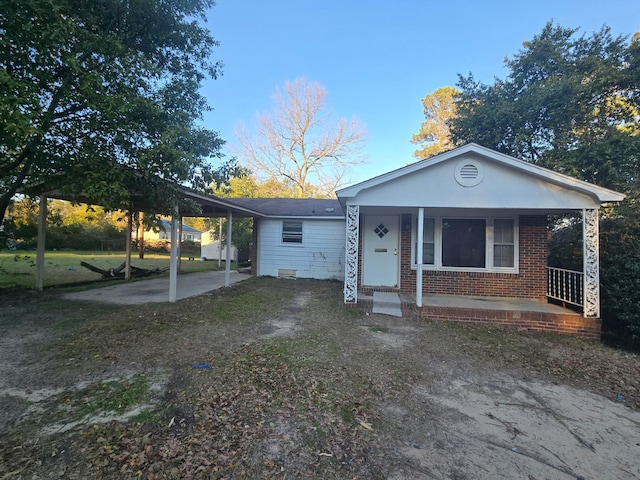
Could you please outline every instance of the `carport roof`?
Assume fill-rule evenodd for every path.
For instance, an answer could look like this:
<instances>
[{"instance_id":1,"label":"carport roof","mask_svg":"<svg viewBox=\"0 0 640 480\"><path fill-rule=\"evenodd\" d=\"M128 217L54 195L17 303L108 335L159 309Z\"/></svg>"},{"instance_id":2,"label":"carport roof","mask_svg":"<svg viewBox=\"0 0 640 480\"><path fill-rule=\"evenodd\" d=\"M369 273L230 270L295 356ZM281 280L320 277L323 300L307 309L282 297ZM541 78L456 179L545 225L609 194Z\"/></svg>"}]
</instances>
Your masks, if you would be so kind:
<instances>
[{"instance_id":1,"label":"carport roof","mask_svg":"<svg viewBox=\"0 0 640 480\"><path fill-rule=\"evenodd\" d=\"M339 201L335 199L301 198L226 198L225 200L231 204L241 208L259 213L259 216L272 217L324 218L335 218L344 219L344 214Z\"/></svg>"}]
</instances>

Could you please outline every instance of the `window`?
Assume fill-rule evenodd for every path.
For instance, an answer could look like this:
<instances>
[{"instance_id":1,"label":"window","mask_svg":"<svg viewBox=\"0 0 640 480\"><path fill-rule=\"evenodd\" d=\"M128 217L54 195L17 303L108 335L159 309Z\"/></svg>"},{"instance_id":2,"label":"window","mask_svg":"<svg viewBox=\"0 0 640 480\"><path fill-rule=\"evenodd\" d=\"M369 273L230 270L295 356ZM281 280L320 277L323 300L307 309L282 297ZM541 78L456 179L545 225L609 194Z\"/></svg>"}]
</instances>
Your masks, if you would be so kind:
<instances>
[{"instance_id":1,"label":"window","mask_svg":"<svg viewBox=\"0 0 640 480\"><path fill-rule=\"evenodd\" d=\"M442 265L448 267L460 267L485 268L486 264L486 219L442 219Z\"/></svg>"},{"instance_id":2,"label":"window","mask_svg":"<svg viewBox=\"0 0 640 480\"><path fill-rule=\"evenodd\" d=\"M282 243L293 244L302 244L302 221L283 221L282 226Z\"/></svg>"},{"instance_id":3,"label":"window","mask_svg":"<svg viewBox=\"0 0 640 480\"><path fill-rule=\"evenodd\" d=\"M509 272L518 272L518 227L516 218L459 218L425 217L423 233L423 267L427 269L460 270L477 270ZM413 267L417 265L417 218L413 225Z\"/></svg>"},{"instance_id":4,"label":"window","mask_svg":"<svg viewBox=\"0 0 640 480\"><path fill-rule=\"evenodd\" d=\"M493 266L499 268L513 268L514 266L515 249L514 228L514 223L513 219L494 219L494 226L493 253Z\"/></svg>"},{"instance_id":5,"label":"window","mask_svg":"<svg viewBox=\"0 0 640 480\"><path fill-rule=\"evenodd\" d=\"M424 218L423 231L423 264L430 265L434 265L435 261L435 218ZM414 246L415 250L414 259L414 263L417 263L417 242Z\"/></svg>"}]
</instances>

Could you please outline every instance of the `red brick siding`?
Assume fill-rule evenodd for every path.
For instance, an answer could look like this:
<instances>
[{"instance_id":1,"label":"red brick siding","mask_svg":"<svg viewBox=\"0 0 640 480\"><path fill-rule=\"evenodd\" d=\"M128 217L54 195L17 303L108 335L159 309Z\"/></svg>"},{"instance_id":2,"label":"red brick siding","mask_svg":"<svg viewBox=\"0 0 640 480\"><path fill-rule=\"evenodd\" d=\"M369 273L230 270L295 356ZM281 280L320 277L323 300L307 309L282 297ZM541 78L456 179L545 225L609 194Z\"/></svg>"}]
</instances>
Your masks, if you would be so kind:
<instances>
[{"instance_id":1,"label":"red brick siding","mask_svg":"<svg viewBox=\"0 0 640 480\"><path fill-rule=\"evenodd\" d=\"M456 322L467 324L491 324L530 330L572 334L592 338L600 338L602 320L593 318L586 318L574 313L561 314L523 311L486 310L430 306L425 306L416 309L421 318L438 321Z\"/></svg>"},{"instance_id":2,"label":"red brick siding","mask_svg":"<svg viewBox=\"0 0 640 480\"><path fill-rule=\"evenodd\" d=\"M546 269L548 253L547 217L543 215L519 217L519 274L477 272L423 271L423 294L447 294L489 296L500 296L546 300ZM401 291L410 293L415 292L416 272L411 269L411 229L403 228L401 234ZM404 214L402 224L406 224Z\"/></svg>"}]
</instances>

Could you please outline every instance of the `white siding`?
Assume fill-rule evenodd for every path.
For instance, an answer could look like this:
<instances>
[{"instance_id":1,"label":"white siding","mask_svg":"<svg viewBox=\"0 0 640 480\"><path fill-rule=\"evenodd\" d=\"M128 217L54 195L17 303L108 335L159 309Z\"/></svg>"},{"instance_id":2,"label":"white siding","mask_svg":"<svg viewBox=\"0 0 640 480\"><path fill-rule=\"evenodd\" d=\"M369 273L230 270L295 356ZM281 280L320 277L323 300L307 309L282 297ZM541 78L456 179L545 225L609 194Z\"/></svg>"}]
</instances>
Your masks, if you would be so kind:
<instances>
[{"instance_id":1,"label":"white siding","mask_svg":"<svg viewBox=\"0 0 640 480\"><path fill-rule=\"evenodd\" d=\"M345 246L345 220L303 219L303 244L282 244L282 219L261 219L259 224L258 257L258 274L264 276L278 276L278 270L295 270L296 278L337 279L342 280L344 276Z\"/></svg>"}]
</instances>

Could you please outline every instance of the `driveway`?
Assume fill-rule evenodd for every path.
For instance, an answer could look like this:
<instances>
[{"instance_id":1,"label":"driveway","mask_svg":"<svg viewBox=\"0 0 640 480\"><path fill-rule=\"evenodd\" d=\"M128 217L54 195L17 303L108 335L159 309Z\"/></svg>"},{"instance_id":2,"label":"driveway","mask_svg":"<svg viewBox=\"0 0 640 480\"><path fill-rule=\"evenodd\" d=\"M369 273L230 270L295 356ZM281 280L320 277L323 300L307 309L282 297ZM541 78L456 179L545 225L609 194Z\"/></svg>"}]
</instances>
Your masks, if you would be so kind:
<instances>
[{"instance_id":1,"label":"driveway","mask_svg":"<svg viewBox=\"0 0 640 480\"><path fill-rule=\"evenodd\" d=\"M63 295L62 298L70 300L79 300L114 304L129 305L156 302L169 302L169 277L153 278L117 284ZM177 276L177 300L195 296L221 288L225 286L225 271L210 271L197 273L182 274ZM230 279L232 284L251 278L249 274L232 271Z\"/></svg>"}]
</instances>

